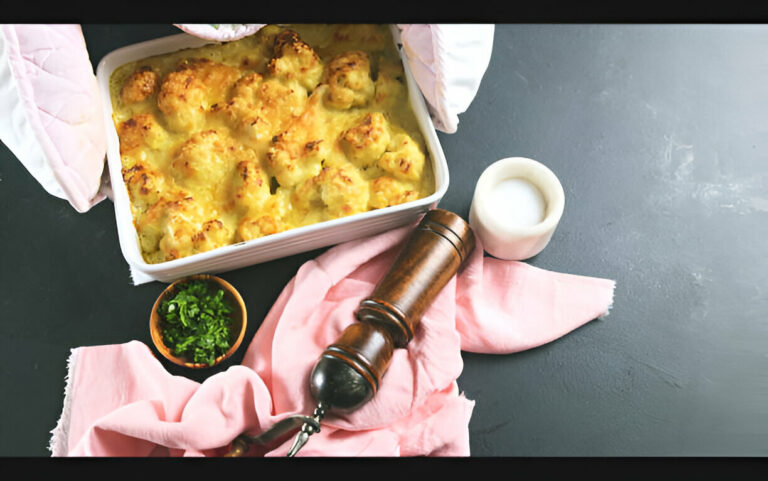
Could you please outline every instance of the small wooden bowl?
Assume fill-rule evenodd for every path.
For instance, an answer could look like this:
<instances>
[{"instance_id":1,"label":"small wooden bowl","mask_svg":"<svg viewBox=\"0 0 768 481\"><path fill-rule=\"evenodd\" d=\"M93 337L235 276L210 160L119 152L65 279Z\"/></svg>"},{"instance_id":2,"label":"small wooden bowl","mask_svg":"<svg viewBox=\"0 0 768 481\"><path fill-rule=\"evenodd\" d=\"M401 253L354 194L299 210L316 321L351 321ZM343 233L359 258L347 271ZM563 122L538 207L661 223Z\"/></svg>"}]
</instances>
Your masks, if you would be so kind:
<instances>
[{"instance_id":1,"label":"small wooden bowl","mask_svg":"<svg viewBox=\"0 0 768 481\"><path fill-rule=\"evenodd\" d=\"M247 315L245 304L239 292L228 282L216 276L205 274L199 274L178 279L166 287L154 303L150 317L150 331L153 342L156 348L165 358L178 365L195 369L208 368L217 365L234 354L241 345L246 331ZM216 358L213 365L205 363L196 363L182 357L175 356L164 343L162 334L164 321L157 311L162 301L175 294L178 285L197 279L202 279L224 289L224 297L234 309L231 315L230 334L231 346L227 352Z\"/></svg>"}]
</instances>

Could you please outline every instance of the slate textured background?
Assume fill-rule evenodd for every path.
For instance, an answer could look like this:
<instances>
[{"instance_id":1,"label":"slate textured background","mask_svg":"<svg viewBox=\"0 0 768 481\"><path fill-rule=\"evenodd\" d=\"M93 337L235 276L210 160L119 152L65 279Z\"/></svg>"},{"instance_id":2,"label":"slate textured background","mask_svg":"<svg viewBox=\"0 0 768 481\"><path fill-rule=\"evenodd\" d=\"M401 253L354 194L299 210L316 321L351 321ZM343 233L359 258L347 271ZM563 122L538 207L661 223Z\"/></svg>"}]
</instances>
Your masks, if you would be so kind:
<instances>
[{"instance_id":1,"label":"slate textured background","mask_svg":"<svg viewBox=\"0 0 768 481\"><path fill-rule=\"evenodd\" d=\"M768 456L768 65L768 25L501 24L496 27L493 56L475 101L460 118L458 133L439 136L451 170L451 185L440 206L467 217L475 182L486 165L506 156L527 156L548 165L559 177L567 194L565 214L549 246L529 263L549 270L616 279L617 285L612 313L542 347L505 356L464 353L465 366L458 385L476 403L470 426L472 456ZM85 214L77 214L66 202L48 195L5 147L0 145L0 402L0 456L50 456L46 445L61 412L67 356L73 347L140 340L150 344L146 313L163 286L157 283L131 287L127 266L120 253L112 204L106 200ZM281 290L302 263L318 255L322 249L223 274L242 291L249 308L248 342ZM85 24L83 30L94 67L105 54L123 45L180 32L170 25Z\"/></svg>"}]
</instances>

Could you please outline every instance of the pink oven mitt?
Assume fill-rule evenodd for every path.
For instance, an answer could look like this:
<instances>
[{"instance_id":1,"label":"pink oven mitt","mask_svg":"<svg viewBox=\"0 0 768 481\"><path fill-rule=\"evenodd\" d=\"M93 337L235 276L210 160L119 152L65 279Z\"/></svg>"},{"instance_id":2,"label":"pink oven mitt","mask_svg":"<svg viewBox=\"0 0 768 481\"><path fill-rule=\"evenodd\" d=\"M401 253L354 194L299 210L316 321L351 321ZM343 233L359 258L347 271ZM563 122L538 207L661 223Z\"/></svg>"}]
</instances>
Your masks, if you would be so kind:
<instances>
[{"instance_id":1,"label":"pink oven mitt","mask_svg":"<svg viewBox=\"0 0 768 481\"><path fill-rule=\"evenodd\" d=\"M255 436L290 414L310 414L315 406L308 392L308 375L323 350L354 320L353 313L361 299L370 294L393 261L413 225L335 246L313 260L306 262L283 290L249 345L242 362L199 383L166 372L147 346L135 340L124 344L73 348L71 352L64 405L60 421L52 433L50 448L54 456L215 456L225 454L228 444L243 431ZM536 347L553 340L594 319L607 314L613 299L615 281L547 271L524 263L486 257L479 243L465 265L443 290L425 314L415 336L405 349L397 349L376 396L359 410L344 416L325 415L320 430L296 456L465 456L470 455L468 427L474 404L461 393L456 381L464 367L460 351L506 354ZM261 455L285 456L290 446L291 439Z\"/></svg>"},{"instance_id":2,"label":"pink oven mitt","mask_svg":"<svg viewBox=\"0 0 768 481\"><path fill-rule=\"evenodd\" d=\"M80 25L66 25L0 24L0 106L4 114L0 117L0 139L43 187L50 194L66 200L79 212L85 212L107 195L101 191L106 149L106 139L102 107L95 78Z\"/></svg>"}]
</instances>

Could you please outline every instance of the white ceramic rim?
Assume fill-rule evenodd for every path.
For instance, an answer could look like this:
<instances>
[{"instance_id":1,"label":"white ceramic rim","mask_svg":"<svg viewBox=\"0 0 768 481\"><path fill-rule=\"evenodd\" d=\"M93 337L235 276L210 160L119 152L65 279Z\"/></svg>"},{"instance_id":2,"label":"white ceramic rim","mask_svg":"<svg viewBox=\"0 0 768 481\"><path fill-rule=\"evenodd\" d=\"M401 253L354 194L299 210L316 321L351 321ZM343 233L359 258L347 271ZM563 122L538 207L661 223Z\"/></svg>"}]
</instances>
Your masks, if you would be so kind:
<instances>
[{"instance_id":1,"label":"white ceramic rim","mask_svg":"<svg viewBox=\"0 0 768 481\"><path fill-rule=\"evenodd\" d=\"M485 169L478 180L475 191L475 213L479 221L489 230L502 236L511 238L534 237L546 235L555 229L563 214L565 201L563 188L557 176L545 165L535 160L523 157L510 157L496 161ZM492 190L499 182L513 178L521 178L530 182L539 189L546 202L546 214L542 221L532 226L512 226L499 220L490 213L487 205L489 201L488 196Z\"/></svg>"}]
</instances>

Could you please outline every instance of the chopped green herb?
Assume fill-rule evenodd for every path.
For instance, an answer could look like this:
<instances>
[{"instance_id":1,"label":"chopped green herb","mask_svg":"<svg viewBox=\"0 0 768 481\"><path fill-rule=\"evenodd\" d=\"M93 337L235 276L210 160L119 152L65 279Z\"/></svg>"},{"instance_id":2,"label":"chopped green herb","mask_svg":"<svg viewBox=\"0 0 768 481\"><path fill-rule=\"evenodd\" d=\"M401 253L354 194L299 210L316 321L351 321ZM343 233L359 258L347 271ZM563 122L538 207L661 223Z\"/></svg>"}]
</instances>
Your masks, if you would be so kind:
<instances>
[{"instance_id":1,"label":"chopped green herb","mask_svg":"<svg viewBox=\"0 0 768 481\"><path fill-rule=\"evenodd\" d=\"M225 353L231 347L230 330L232 308L224 297L224 290L211 286L204 280L197 279L178 285L173 296L161 302L158 312L164 321L163 338L165 345L172 350L174 355L184 357L198 363L213 365L216 358Z\"/></svg>"}]
</instances>

